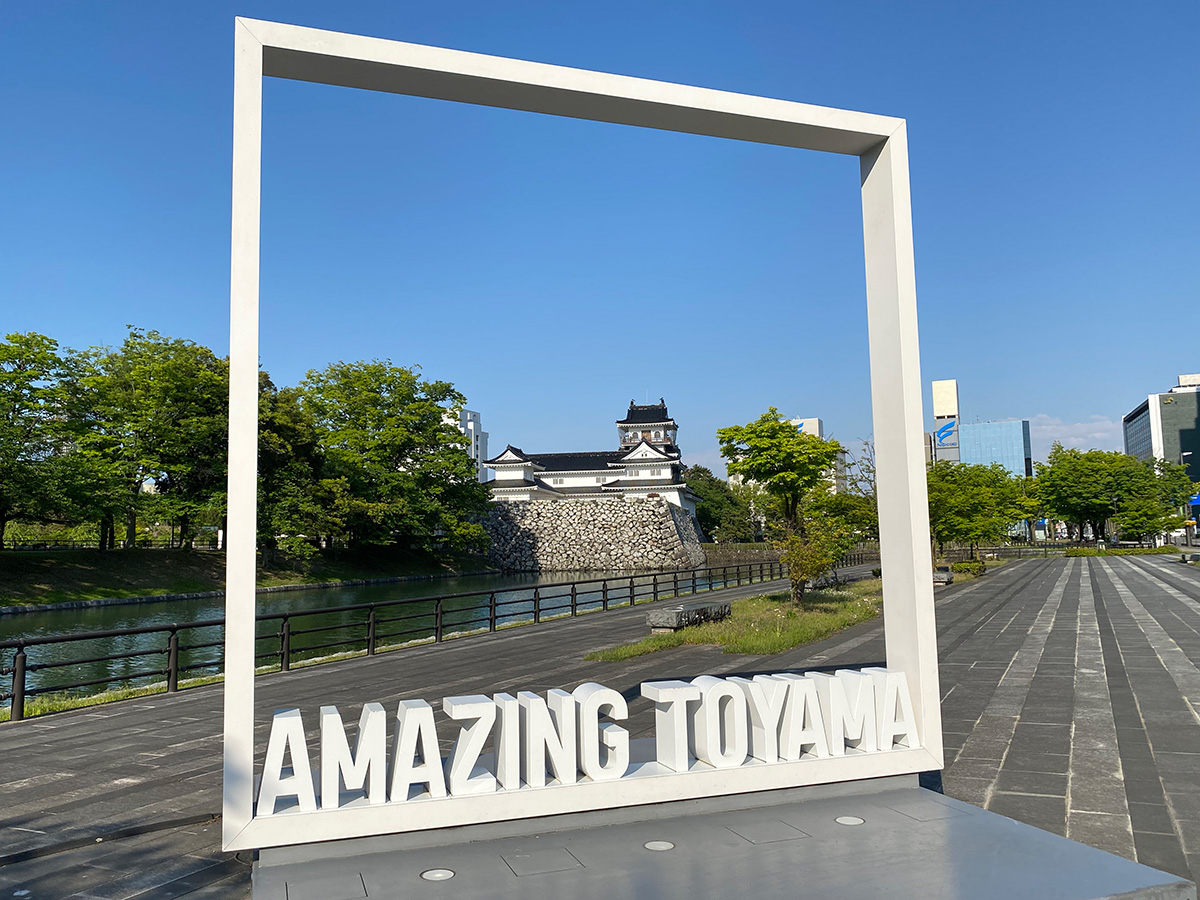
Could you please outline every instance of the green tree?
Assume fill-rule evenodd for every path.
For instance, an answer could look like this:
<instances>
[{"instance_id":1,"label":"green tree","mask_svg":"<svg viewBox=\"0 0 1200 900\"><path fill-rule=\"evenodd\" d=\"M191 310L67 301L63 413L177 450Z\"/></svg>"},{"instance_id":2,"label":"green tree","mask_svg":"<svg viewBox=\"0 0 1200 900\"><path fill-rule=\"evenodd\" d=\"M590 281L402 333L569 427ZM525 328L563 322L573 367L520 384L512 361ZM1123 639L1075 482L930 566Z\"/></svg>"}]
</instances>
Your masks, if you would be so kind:
<instances>
[{"instance_id":1,"label":"green tree","mask_svg":"<svg viewBox=\"0 0 1200 900\"><path fill-rule=\"evenodd\" d=\"M466 400L448 381L423 381L415 370L378 361L333 364L320 371L310 371L300 386L301 402L317 427L326 478L340 480L346 493L340 502L347 535L358 545L381 545L401 540L426 549L443 542L455 548L483 545L487 538L476 518L487 508L489 490L477 480L477 468L465 449L467 440L451 422Z\"/></svg>"},{"instance_id":2,"label":"green tree","mask_svg":"<svg viewBox=\"0 0 1200 900\"><path fill-rule=\"evenodd\" d=\"M131 327L120 348L97 347L72 356L70 415L77 445L86 458L94 486L94 509L111 544L117 520L124 520L126 548L136 545L138 510L151 504L178 523L180 546L189 549L199 516L218 517L223 507L227 453L228 364L202 345Z\"/></svg>"},{"instance_id":3,"label":"green tree","mask_svg":"<svg viewBox=\"0 0 1200 900\"><path fill-rule=\"evenodd\" d=\"M698 522L705 533L718 542L742 541L749 542L756 540L749 503L737 496L727 481L717 477L706 467L697 465L684 468L683 480L698 498L696 513Z\"/></svg>"},{"instance_id":4,"label":"green tree","mask_svg":"<svg viewBox=\"0 0 1200 900\"><path fill-rule=\"evenodd\" d=\"M852 528L836 516L815 516L807 517L803 531L785 536L777 545L781 551L780 559L788 568L792 603L802 604L808 582L831 570L854 544L856 539Z\"/></svg>"},{"instance_id":5,"label":"green tree","mask_svg":"<svg viewBox=\"0 0 1200 900\"><path fill-rule=\"evenodd\" d=\"M803 433L799 426L784 419L773 406L766 413L747 425L719 429L717 433L722 455L728 460L727 471L753 481L765 492L779 513L784 533L778 544L783 561L788 565L792 602L802 604L807 583L833 566L853 541L853 530L842 520L822 509L821 502L828 494L830 476L842 449L837 442Z\"/></svg>"},{"instance_id":6,"label":"green tree","mask_svg":"<svg viewBox=\"0 0 1200 900\"><path fill-rule=\"evenodd\" d=\"M63 361L56 342L40 333L10 333L0 344L0 550L8 523L17 520L40 522L58 522L68 515L69 499L66 492L69 480L69 464L64 462L67 449L61 427L63 399L62 392Z\"/></svg>"},{"instance_id":7,"label":"green tree","mask_svg":"<svg viewBox=\"0 0 1200 900\"><path fill-rule=\"evenodd\" d=\"M343 478L325 478L325 462L317 426L310 410L304 405L302 392L296 388L277 388L264 371L260 376L259 410L258 513L258 545L266 563L271 565L278 550L295 559L307 559L316 553L321 536L332 538L344 534L348 509L348 486Z\"/></svg>"},{"instance_id":8,"label":"green tree","mask_svg":"<svg viewBox=\"0 0 1200 900\"><path fill-rule=\"evenodd\" d=\"M802 432L798 426L784 419L774 406L748 425L722 428L717 431L721 454L728 461L727 469L731 475L740 475L757 483L777 502L785 529L788 534L798 533L803 527L800 517L800 506L805 496L815 488L827 481L842 448L837 441L823 439Z\"/></svg>"},{"instance_id":9,"label":"green tree","mask_svg":"<svg viewBox=\"0 0 1200 900\"><path fill-rule=\"evenodd\" d=\"M874 444L872 440L863 440L859 450L850 460L846 468L846 479L847 491L843 494L833 495L842 506L841 514L864 539L878 540L878 505L876 487L876 472Z\"/></svg>"},{"instance_id":10,"label":"green tree","mask_svg":"<svg viewBox=\"0 0 1200 900\"><path fill-rule=\"evenodd\" d=\"M931 541L940 547L949 542L968 543L973 557L976 546L982 543L1004 539L1013 524L1024 517L1020 484L1001 464L973 465L942 460L931 464L927 471L927 483Z\"/></svg>"},{"instance_id":11,"label":"green tree","mask_svg":"<svg viewBox=\"0 0 1200 900\"><path fill-rule=\"evenodd\" d=\"M1143 541L1184 526L1185 517L1179 513L1194 492L1194 487L1184 466L1163 460L1145 460L1134 466L1127 463L1123 466L1125 477L1122 494L1118 497L1117 508L1113 519L1122 540Z\"/></svg>"},{"instance_id":12,"label":"green tree","mask_svg":"<svg viewBox=\"0 0 1200 900\"><path fill-rule=\"evenodd\" d=\"M1094 536L1101 540L1107 538L1107 521L1114 520L1125 537L1137 540L1178 526L1178 510L1192 493L1193 487L1183 466L1161 460L1143 460L1115 451L1065 449L1056 441L1045 464L1038 464L1038 490L1046 509L1067 521L1076 523L1081 533L1085 525L1090 525Z\"/></svg>"}]
</instances>

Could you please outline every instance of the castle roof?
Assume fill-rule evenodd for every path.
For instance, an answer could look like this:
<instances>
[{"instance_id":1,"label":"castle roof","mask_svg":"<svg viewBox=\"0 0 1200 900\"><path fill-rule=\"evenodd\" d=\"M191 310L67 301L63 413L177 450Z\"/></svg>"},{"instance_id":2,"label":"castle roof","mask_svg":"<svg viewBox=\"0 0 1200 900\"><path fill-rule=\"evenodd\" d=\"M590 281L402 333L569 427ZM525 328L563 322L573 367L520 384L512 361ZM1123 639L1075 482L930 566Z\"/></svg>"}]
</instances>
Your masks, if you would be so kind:
<instances>
[{"instance_id":1,"label":"castle roof","mask_svg":"<svg viewBox=\"0 0 1200 900\"><path fill-rule=\"evenodd\" d=\"M636 405L632 400L625 418L616 422L616 425L674 424L674 420L670 418L664 398L660 398L658 404Z\"/></svg>"},{"instance_id":2,"label":"castle roof","mask_svg":"<svg viewBox=\"0 0 1200 900\"><path fill-rule=\"evenodd\" d=\"M612 451L580 452L533 454L527 456L529 460L544 468L546 472L589 471L606 469L610 463L618 461L628 454L626 450Z\"/></svg>"}]
</instances>

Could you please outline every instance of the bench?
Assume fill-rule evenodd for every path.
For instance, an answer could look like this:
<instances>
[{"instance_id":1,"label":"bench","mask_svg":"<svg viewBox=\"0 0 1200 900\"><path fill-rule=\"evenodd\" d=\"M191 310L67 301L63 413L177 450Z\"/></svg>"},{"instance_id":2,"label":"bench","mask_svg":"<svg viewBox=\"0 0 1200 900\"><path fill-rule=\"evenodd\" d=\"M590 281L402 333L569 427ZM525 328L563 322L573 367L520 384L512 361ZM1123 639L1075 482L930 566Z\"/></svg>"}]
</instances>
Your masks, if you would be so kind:
<instances>
[{"instance_id":1,"label":"bench","mask_svg":"<svg viewBox=\"0 0 1200 900\"><path fill-rule=\"evenodd\" d=\"M653 633L673 632L685 627L711 621L719 621L731 615L731 603L727 600L696 600L688 602L669 605L648 611L646 615L647 624Z\"/></svg>"}]
</instances>

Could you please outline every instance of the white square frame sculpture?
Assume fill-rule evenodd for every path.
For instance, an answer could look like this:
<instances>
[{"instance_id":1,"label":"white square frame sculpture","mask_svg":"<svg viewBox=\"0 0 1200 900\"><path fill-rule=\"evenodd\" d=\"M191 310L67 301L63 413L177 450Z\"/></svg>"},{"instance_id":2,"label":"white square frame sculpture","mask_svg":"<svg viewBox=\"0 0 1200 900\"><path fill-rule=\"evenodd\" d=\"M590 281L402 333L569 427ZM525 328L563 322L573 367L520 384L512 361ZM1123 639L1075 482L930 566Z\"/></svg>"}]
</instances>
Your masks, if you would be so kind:
<instances>
[{"instance_id":1,"label":"white square frame sculpture","mask_svg":"<svg viewBox=\"0 0 1200 900\"><path fill-rule=\"evenodd\" d=\"M225 665L223 840L226 850L266 847L498 820L920 772L942 768L940 706L922 433L923 428L906 132L902 119L241 18L236 20L234 99L226 658ZM887 666L907 675L921 747L784 764L491 794L415 806L401 803L304 815L254 818L254 675L259 253L262 81L264 76L343 86L850 155L860 157L872 405L876 451Z\"/></svg>"}]
</instances>

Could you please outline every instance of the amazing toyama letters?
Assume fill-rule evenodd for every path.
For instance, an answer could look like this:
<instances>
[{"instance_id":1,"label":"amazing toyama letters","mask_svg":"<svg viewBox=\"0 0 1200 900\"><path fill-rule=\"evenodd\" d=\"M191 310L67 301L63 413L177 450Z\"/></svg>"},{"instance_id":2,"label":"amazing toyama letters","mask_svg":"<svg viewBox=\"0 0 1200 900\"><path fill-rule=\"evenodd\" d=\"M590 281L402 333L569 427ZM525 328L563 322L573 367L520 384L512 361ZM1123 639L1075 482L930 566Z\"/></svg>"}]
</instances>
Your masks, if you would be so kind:
<instances>
[{"instance_id":1,"label":"amazing toyama letters","mask_svg":"<svg viewBox=\"0 0 1200 900\"><path fill-rule=\"evenodd\" d=\"M443 698L442 709L457 726L450 755L441 758L433 707L424 700L402 700L396 711L389 755L387 711L378 702L363 705L353 750L337 707L325 706L320 709L319 777L314 771L299 709L280 710L274 714L256 806L256 817L325 813L379 805L451 802L457 798L644 778L668 778L687 773L714 773L733 767L791 765L846 755L881 753L920 746L905 674L880 668L825 673L756 675L752 678L701 676L689 681L653 681L640 684L640 694L655 705L655 738L635 742L619 723L629 717L626 698L615 690L590 681L569 692L555 688L543 696L528 691ZM483 753L490 738L494 750Z\"/></svg>"}]
</instances>

